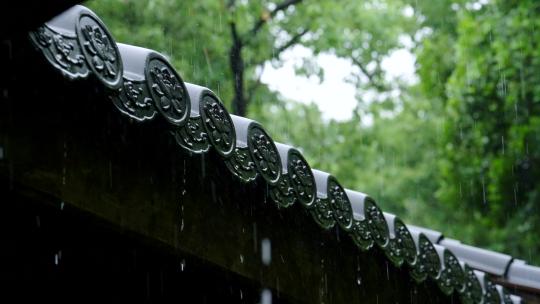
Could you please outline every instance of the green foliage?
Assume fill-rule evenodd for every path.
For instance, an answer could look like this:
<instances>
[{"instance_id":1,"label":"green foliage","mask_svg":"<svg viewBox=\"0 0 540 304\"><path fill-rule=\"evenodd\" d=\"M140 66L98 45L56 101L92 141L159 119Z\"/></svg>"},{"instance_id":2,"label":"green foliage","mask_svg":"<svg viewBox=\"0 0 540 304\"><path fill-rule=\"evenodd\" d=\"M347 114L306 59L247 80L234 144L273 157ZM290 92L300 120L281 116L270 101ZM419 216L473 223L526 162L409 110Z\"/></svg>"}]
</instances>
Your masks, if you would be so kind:
<instances>
[{"instance_id":1,"label":"green foliage","mask_svg":"<svg viewBox=\"0 0 540 304\"><path fill-rule=\"evenodd\" d=\"M231 30L233 23L243 44L241 55L244 65L245 92L250 117L259 120L276 140L300 147L312 166L333 173L345 186L371 194L386 211L396 213L407 221L437 229L450 236L475 245L488 247L540 264L540 245L537 234L540 229L540 27L540 2L533 0L492 0L481 6L478 1L456 0L324 0L309 2L296 1L285 9L276 11L282 1L205 0L193 1L164 0L110 0L89 2L90 6L104 19L117 41L152 48L166 54L187 81L207 86L215 91L231 109L235 93L230 54L234 41ZM317 107L284 99L259 81L261 67L269 62L276 66L282 64L281 52L299 44L312 50L314 54L330 53L349 60L355 68L350 80L358 90L358 108L349 121L325 121ZM416 54L417 84L410 84L386 77L381 63L393 50L408 47ZM325 77L312 58L306 58L298 73ZM363 101L366 91L376 95L375 101ZM413 45L402 45L409 39Z\"/></svg>"},{"instance_id":2,"label":"green foliage","mask_svg":"<svg viewBox=\"0 0 540 304\"><path fill-rule=\"evenodd\" d=\"M438 187L437 177L438 143L438 138L442 133L442 122L440 118L431 114L434 110L431 102L416 95L403 101L404 107L399 113L391 117L374 117L372 125L367 125L366 118L355 114L350 121L323 121L317 107L289 101L280 105L267 105L260 108L260 112L253 113L269 130L277 141L299 145L310 164L314 167L335 174L345 187L370 193L386 211L393 212L412 222L432 225L431 217L436 207L434 195ZM418 91L411 88L412 93Z\"/></svg>"},{"instance_id":3,"label":"green foliage","mask_svg":"<svg viewBox=\"0 0 540 304\"><path fill-rule=\"evenodd\" d=\"M539 144L540 96L539 92L540 44L537 33L540 26L540 4L535 1L494 1L478 10L464 11L459 19L456 50L456 64L446 84L447 101L446 112L446 145L443 151L442 178L445 182L438 192L439 199L456 209L463 208L471 212L455 213L453 217L468 226L470 233L463 237L474 243L508 251L512 254L539 261L540 246L534 237L529 237L540 231L539 189L540 171ZM505 244L513 244L507 248Z\"/></svg>"},{"instance_id":4,"label":"green foliage","mask_svg":"<svg viewBox=\"0 0 540 304\"><path fill-rule=\"evenodd\" d=\"M305 13L306 7L299 6L293 10L283 10L278 18L270 18L269 14L276 1L186 1L160 0L144 1L136 0L109 0L88 2L89 7L97 12L111 30L117 41L154 49L170 57L172 63L187 81L211 87L230 107L233 94L233 79L229 64L230 49L233 43L230 24L234 23L246 46L242 53L245 64L248 91L256 91L258 85L256 69L268 60L274 58L279 50L287 40L283 37L291 37L300 30L298 24L309 25L310 15ZM264 21L256 34L251 33L260 20ZM295 22L291 20L301 19Z\"/></svg>"}]
</instances>

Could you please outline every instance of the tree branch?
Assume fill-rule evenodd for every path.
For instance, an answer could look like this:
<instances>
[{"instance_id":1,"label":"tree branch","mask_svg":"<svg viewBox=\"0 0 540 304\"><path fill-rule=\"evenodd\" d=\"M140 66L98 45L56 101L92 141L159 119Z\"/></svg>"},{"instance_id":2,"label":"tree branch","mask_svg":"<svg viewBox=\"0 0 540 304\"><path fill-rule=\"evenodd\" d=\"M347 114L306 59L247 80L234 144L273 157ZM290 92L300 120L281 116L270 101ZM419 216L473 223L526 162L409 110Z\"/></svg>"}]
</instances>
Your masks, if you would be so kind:
<instances>
[{"instance_id":1,"label":"tree branch","mask_svg":"<svg viewBox=\"0 0 540 304\"><path fill-rule=\"evenodd\" d=\"M230 27L232 39L232 44L229 51L229 61L230 67L234 82L233 83L234 94L233 101L233 112L238 115L245 116L246 112L247 104L244 93L244 77L245 69L244 62L242 56L242 50L244 46L242 41L237 32L236 23L230 21Z\"/></svg>"},{"instance_id":2,"label":"tree branch","mask_svg":"<svg viewBox=\"0 0 540 304\"><path fill-rule=\"evenodd\" d=\"M273 49L272 53L269 59L279 58L278 57L279 55L289 48L295 45L299 42L300 38L302 37L310 31L307 29L305 29L300 32L294 35L289 41L285 43L281 46L275 49ZM246 65L251 67L252 66L260 66L264 64L268 59L264 59L261 61L250 61L246 62Z\"/></svg>"},{"instance_id":3,"label":"tree branch","mask_svg":"<svg viewBox=\"0 0 540 304\"><path fill-rule=\"evenodd\" d=\"M261 67L261 70L257 77L257 79L247 90L247 95L246 99L248 102L248 104L251 100L253 96L255 91L261 84L262 83L261 80L262 74L263 76L265 66L263 64Z\"/></svg>"},{"instance_id":4,"label":"tree branch","mask_svg":"<svg viewBox=\"0 0 540 304\"><path fill-rule=\"evenodd\" d=\"M303 1L304 0L286 0L276 6L269 14L269 18L265 18L261 17L255 24L249 33L249 37L252 37L256 35L260 30L263 26L263 25L267 23L269 19L272 19L277 13L286 9L290 6L297 4Z\"/></svg>"},{"instance_id":5,"label":"tree branch","mask_svg":"<svg viewBox=\"0 0 540 304\"><path fill-rule=\"evenodd\" d=\"M230 22L231 35L232 35L233 42L233 46L241 48L243 45L243 43L238 33L235 22Z\"/></svg>"},{"instance_id":6,"label":"tree branch","mask_svg":"<svg viewBox=\"0 0 540 304\"><path fill-rule=\"evenodd\" d=\"M236 23L233 21L229 22L232 42L229 52L229 62L234 81L233 86L234 91L233 102L233 112L238 115L245 116L248 102L251 98L254 91L260 84L260 76L253 86L249 88L247 97L245 94L244 82L245 64L242 55L243 48L248 45L265 24L279 12L285 10L289 7L303 1L304 0L285 0L279 4L268 14L261 16L247 35L239 35ZM293 45L297 43L300 38L307 33L307 29L295 35L286 43L277 50L278 54ZM234 5L234 0L229 0L227 9L231 10Z\"/></svg>"},{"instance_id":7,"label":"tree branch","mask_svg":"<svg viewBox=\"0 0 540 304\"><path fill-rule=\"evenodd\" d=\"M368 79L368 80L377 90L382 91L387 91L388 89L387 87L381 84L375 79L375 75L374 74L369 72L363 64L357 59L353 57L350 57L353 62L361 71Z\"/></svg>"},{"instance_id":8,"label":"tree branch","mask_svg":"<svg viewBox=\"0 0 540 304\"><path fill-rule=\"evenodd\" d=\"M227 9L230 10L235 6L236 2L236 0L228 0L226 6Z\"/></svg>"},{"instance_id":9,"label":"tree branch","mask_svg":"<svg viewBox=\"0 0 540 304\"><path fill-rule=\"evenodd\" d=\"M294 45L298 43L301 38L302 37L310 31L307 29L303 29L302 31L297 33L287 42L278 48L273 52L273 56L274 58L278 57L281 53L289 48Z\"/></svg>"}]
</instances>

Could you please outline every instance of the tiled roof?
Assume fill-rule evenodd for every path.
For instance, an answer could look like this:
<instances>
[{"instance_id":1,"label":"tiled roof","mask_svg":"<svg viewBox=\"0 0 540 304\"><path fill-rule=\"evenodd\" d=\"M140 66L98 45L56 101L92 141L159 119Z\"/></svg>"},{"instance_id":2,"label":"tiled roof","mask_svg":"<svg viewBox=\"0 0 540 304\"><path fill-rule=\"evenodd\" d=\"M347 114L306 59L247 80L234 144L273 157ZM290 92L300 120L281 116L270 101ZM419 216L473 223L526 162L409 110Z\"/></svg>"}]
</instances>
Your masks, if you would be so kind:
<instances>
[{"instance_id":1,"label":"tiled roof","mask_svg":"<svg viewBox=\"0 0 540 304\"><path fill-rule=\"evenodd\" d=\"M75 6L29 34L33 43L51 65L69 79L79 81L92 81L105 90L116 108L128 118L141 123L150 120L157 120L163 123L181 148L196 153L216 152L234 176L247 184L259 178L268 185L271 198L280 209L299 204L308 210L317 224L323 229L337 227L347 233L361 251L368 251L377 245L394 265L408 267L411 277L418 282L433 280L445 294L458 293L463 303L521 303L521 298L510 294L500 285L495 284L490 278L495 276L500 282L540 291L540 269L506 255L462 244L458 241L445 238L441 232L405 224L397 215L382 212L375 200L363 193L343 188L337 178L328 173L312 169L299 150L293 147L275 142L260 124L250 119L229 114L217 95L207 88L185 82L164 56L152 50L115 42L105 26L93 12L82 6Z\"/></svg>"}]
</instances>

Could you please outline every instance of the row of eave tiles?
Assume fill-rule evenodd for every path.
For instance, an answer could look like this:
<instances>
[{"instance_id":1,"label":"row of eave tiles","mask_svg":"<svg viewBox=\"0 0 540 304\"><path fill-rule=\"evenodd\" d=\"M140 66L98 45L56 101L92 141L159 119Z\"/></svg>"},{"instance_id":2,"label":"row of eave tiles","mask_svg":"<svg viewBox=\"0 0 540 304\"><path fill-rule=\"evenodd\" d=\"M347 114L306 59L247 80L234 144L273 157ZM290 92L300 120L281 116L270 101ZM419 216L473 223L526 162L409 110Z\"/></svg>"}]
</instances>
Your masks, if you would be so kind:
<instances>
[{"instance_id":1,"label":"row of eave tiles","mask_svg":"<svg viewBox=\"0 0 540 304\"><path fill-rule=\"evenodd\" d=\"M514 285L540 291L540 267L533 266L507 255L463 244L456 240L446 238L439 232L416 226L406 225L395 215L381 212L373 199L363 193L342 188L334 177L327 173L311 169L299 151L292 147L274 142L259 124L249 119L228 114L220 102L211 104L205 102L204 96L220 101L210 90L184 82L165 57L154 51L122 44L116 44L105 26L93 12L82 6L75 6L58 16L30 34L31 40L49 62L67 78L72 80L91 79L102 85L120 111L136 121L142 121L164 118L181 147L196 153L204 153L212 148L221 155L231 172L246 183L259 178L268 183L270 195L280 208L285 208L296 202L302 202L319 225L326 230L336 226L348 232L361 251L369 250L373 246L379 246L395 266L411 267L411 275L418 283L429 278L435 281L445 294L456 292L464 303L522 303L521 297L511 294L487 277L493 277ZM291 163L293 153L297 162L310 172L302 172L302 166L295 172L298 185L292 182ZM415 255L407 257L407 243L411 244ZM215 112L204 112L203 102ZM312 196L300 190L309 189L314 187ZM183 98L176 98L178 92L184 92ZM259 142L253 142L254 131ZM281 162L279 166L272 166L272 162ZM355 235L360 229L364 235ZM148 74L152 68L156 73ZM162 86L167 82L173 86ZM233 140L227 144L227 137Z\"/></svg>"}]
</instances>

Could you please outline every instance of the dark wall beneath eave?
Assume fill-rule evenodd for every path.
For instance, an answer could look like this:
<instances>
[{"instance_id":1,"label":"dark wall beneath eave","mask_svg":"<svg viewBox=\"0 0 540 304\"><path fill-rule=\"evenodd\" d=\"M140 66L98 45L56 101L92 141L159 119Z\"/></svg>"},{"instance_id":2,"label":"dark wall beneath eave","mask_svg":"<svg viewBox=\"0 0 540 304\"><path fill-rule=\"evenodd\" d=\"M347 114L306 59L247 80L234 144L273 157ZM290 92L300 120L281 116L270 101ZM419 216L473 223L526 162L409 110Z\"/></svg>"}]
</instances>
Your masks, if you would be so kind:
<instances>
[{"instance_id":1,"label":"dark wall beneath eave","mask_svg":"<svg viewBox=\"0 0 540 304\"><path fill-rule=\"evenodd\" d=\"M8 189L27 195L27 189L50 196L72 209L81 210L107 222L121 230L129 231L160 244L175 254L188 255L242 277L249 281L254 290L265 286L273 290L274 297L301 303L451 303L455 299L443 296L433 282L417 285L408 277L408 270L391 267L380 252L359 253L347 236L336 231L322 231L299 205L280 211L266 196L266 186L261 183L244 185L230 175L220 159L213 153L204 156L188 155L177 146L164 124L159 122L135 123L123 117L90 81L82 83L65 81L30 52L16 52L5 90L0 101L0 144L4 149L5 159L0 161L0 175ZM262 265L260 247L264 238L271 240L272 261L269 266Z\"/></svg>"},{"instance_id":2,"label":"dark wall beneath eave","mask_svg":"<svg viewBox=\"0 0 540 304\"><path fill-rule=\"evenodd\" d=\"M0 192L3 202L0 218L0 238L2 242L0 253L0 297L2 301L23 302L32 300L76 303L89 301L126 303L135 302L217 303L256 303L260 299L259 286L240 276L188 255L176 254L142 240L126 231L122 231L92 216L48 200L45 196L23 197L4 188ZM275 303L287 303L276 299Z\"/></svg>"},{"instance_id":3,"label":"dark wall beneath eave","mask_svg":"<svg viewBox=\"0 0 540 304\"><path fill-rule=\"evenodd\" d=\"M25 0L21 1L2 1L0 4L0 41L6 44L8 40L14 37L19 36L30 30L34 29L43 23L51 19L70 7L84 1L80 0L56 0L52 1L34 0Z\"/></svg>"}]
</instances>

